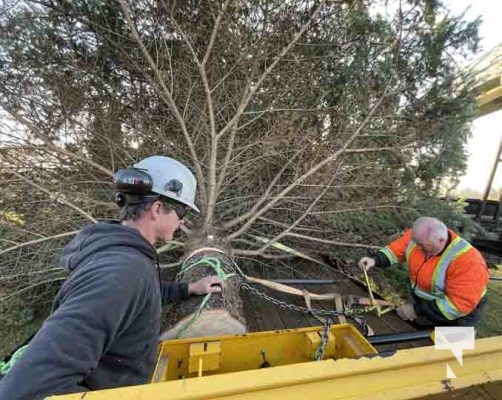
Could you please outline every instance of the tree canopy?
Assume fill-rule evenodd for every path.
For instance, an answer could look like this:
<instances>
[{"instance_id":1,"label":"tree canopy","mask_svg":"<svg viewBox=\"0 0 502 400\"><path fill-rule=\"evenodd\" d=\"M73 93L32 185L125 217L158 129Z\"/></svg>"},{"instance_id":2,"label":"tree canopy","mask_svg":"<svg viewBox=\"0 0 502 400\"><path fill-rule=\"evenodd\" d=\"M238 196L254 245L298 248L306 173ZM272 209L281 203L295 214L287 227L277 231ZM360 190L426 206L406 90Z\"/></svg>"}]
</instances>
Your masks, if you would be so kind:
<instances>
[{"instance_id":1,"label":"tree canopy","mask_svg":"<svg viewBox=\"0 0 502 400\"><path fill-rule=\"evenodd\" d=\"M465 142L476 110L469 79L459 68L456 61L477 51L477 22L451 16L438 0L364 1L275 0L179 1L28 0L8 3L0 17L0 106L4 112L1 132L0 255L2 305L19 298L28 303L39 302L65 275L57 266L58 250L84 222L116 215L110 177L112 172L148 155L168 155L189 165L198 179L198 204L202 214L190 216L179 243L195 235L213 235L229 243L236 257L281 257L285 253L273 245L278 242L315 257L326 253L343 261L352 250L376 246L424 211L448 218L456 213L432 200L443 186L452 184L466 167ZM166 256L166 262L175 262L175 257Z\"/></svg>"}]
</instances>

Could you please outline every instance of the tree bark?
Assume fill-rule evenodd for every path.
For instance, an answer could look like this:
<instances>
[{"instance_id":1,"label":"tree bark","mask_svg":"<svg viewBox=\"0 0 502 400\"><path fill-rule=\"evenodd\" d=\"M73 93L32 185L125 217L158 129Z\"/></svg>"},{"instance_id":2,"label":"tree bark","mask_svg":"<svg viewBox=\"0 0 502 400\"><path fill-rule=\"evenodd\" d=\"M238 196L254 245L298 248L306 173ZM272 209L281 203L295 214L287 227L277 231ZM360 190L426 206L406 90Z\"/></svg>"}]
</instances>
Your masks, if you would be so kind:
<instances>
[{"instance_id":1,"label":"tree bark","mask_svg":"<svg viewBox=\"0 0 502 400\"><path fill-rule=\"evenodd\" d=\"M239 283L240 279L238 275L232 275L226 279L221 293L212 293L206 303L203 303L205 296L192 296L188 299L174 305L166 311L166 329L161 336L161 340L233 334L243 334L247 331L242 302L239 293ZM210 275L217 275L217 271L211 266L211 259L220 266L222 273L231 274L235 272L227 251L208 242L204 245L193 246L192 250L188 251L183 264L176 277L176 281L189 283ZM189 267L196 263L197 265Z\"/></svg>"}]
</instances>

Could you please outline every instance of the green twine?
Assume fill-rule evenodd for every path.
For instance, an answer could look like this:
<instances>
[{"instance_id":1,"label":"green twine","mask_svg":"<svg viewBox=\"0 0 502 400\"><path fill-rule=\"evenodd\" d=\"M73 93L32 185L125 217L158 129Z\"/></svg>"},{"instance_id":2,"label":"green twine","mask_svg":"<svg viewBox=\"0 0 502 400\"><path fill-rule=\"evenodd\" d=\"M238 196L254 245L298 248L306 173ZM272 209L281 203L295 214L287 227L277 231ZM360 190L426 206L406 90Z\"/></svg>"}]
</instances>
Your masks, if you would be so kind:
<instances>
[{"instance_id":1,"label":"green twine","mask_svg":"<svg viewBox=\"0 0 502 400\"><path fill-rule=\"evenodd\" d=\"M180 274L186 272L194 267L199 265L204 264L208 265L213 268L218 277L225 281L230 277L234 276L236 274L232 273L228 274L224 272L224 271L221 267L221 262L217 257L207 256L200 259L193 264L183 265L180 271Z\"/></svg>"},{"instance_id":2,"label":"green twine","mask_svg":"<svg viewBox=\"0 0 502 400\"><path fill-rule=\"evenodd\" d=\"M202 264L210 266L214 271L218 277L224 281L233 276L235 276L235 273L225 273L221 266L221 262L217 257L207 256L200 259L193 264L183 265L180 271L180 274L186 272L194 267ZM191 319L180 329L176 335L176 338L178 338L195 322L206 305L210 298L212 293L207 293L203 299L198 309Z\"/></svg>"},{"instance_id":3,"label":"green twine","mask_svg":"<svg viewBox=\"0 0 502 400\"><path fill-rule=\"evenodd\" d=\"M0 375L6 375L8 372L13 366L21 357L25 351L27 349L28 345L24 345L17 349L11 357L8 362L1 361L0 364Z\"/></svg>"}]
</instances>

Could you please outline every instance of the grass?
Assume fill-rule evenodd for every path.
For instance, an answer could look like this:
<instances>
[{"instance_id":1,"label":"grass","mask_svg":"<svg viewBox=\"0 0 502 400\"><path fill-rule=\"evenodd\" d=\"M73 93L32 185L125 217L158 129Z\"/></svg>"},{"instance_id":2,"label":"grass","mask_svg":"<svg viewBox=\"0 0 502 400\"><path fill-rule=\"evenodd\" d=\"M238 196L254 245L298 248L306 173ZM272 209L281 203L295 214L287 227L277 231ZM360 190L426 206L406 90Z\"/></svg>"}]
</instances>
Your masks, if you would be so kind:
<instances>
[{"instance_id":1,"label":"grass","mask_svg":"<svg viewBox=\"0 0 502 400\"><path fill-rule=\"evenodd\" d=\"M485 313L477 330L477 337L486 337L502 335L502 281L493 281L489 284L488 291L488 304Z\"/></svg>"}]
</instances>

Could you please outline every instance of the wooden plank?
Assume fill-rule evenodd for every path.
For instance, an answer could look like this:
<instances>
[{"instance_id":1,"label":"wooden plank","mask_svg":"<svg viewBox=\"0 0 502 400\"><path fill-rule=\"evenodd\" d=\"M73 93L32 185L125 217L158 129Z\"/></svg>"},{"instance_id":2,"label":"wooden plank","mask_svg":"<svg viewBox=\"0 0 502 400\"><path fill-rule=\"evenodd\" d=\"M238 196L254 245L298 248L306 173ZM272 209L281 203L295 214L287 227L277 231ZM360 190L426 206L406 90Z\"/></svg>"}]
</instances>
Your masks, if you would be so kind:
<instances>
[{"instance_id":1,"label":"wooden plank","mask_svg":"<svg viewBox=\"0 0 502 400\"><path fill-rule=\"evenodd\" d=\"M307 314L299 311L289 309L281 308L277 306L280 310L279 314L283 321L284 327L292 329L297 328L302 328L312 326L308 318L307 319ZM305 307L305 303L303 298L298 296L289 295L284 293L276 292L271 292L273 297L284 302L298 306ZM298 285L292 285L290 286L298 287Z\"/></svg>"},{"instance_id":2,"label":"wooden plank","mask_svg":"<svg viewBox=\"0 0 502 400\"><path fill-rule=\"evenodd\" d=\"M273 330L284 329L284 325L280 316L272 303L257 297L250 293L249 297L251 305L255 312L256 320L258 331L268 331Z\"/></svg>"},{"instance_id":3,"label":"wooden plank","mask_svg":"<svg viewBox=\"0 0 502 400\"><path fill-rule=\"evenodd\" d=\"M257 322L260 331L265 331L285 329L284 323L281 316L281 312L273 303L268 300L261 298L250 292L248 293L254 310L257 317ZM267 288L261 287L259 285L255 288L271 297L275 297L275 293ZM264 270L263 273L265 279L273 279L274 277L269 270Z\"/></svg>"},{"instance_id":4,"label":"wooden plank","mask_svg":"<svg viewBox=\"0 0 502 400\"><path fill-rule=\"evenodd\" d=\"M310 326L305 314L295 310L288 309L278 305L274 305L282 322L285 329L289 329L302 328ZM300 306L305 306L303 298L272 290L269 290L260 285L257 286L261 290L267 290L268 294L276 299L289 304ZM295 270L290 270L290 275L286 278L297 279L302 279ZM275 274L268 273L267 278L270 279L275 279L284 278L284 276L279 277ZM295 288L296 285L289 285Z\"/></svg>"},{"instance_id":5,"label":"wooden plank","mask_svg":"<svg viewBox=\"0 0 502 400\"><path fill-rule=\"evenodd\" d=\"M252 321L249 325L250 331L269 330L323 325L321 321L311 315L292 310L284 309L248 294L248 298L244 299L246 316L252 315ZM368 297L367 291L357 283L334 270L328 270L324 268L313 268L308 263L296 264L294 272L288 271L288 276L274 271L263 269L256 276L266 279L278 279L282 278L301 279L333 279L339 283L332 285L302 285L296 284L291 286L301 290L305 289L310 292L322 294L336 292L344 294L351 294L357 296ZM375 312L362 314L376 334L386 334L410 332L418 330L412 325L400 319L394 311L378 317ZM305 302L303 298L274 291L257 285L256 288L278 299L294 305L305 307ZM393 351L401 349L427 345L431 345L431 341L424 340L397 344L378 345L378 351ZM312 301L312 307L324 310L334 310L336 306L333 301Z\"/></svg>"}]
</instances>

